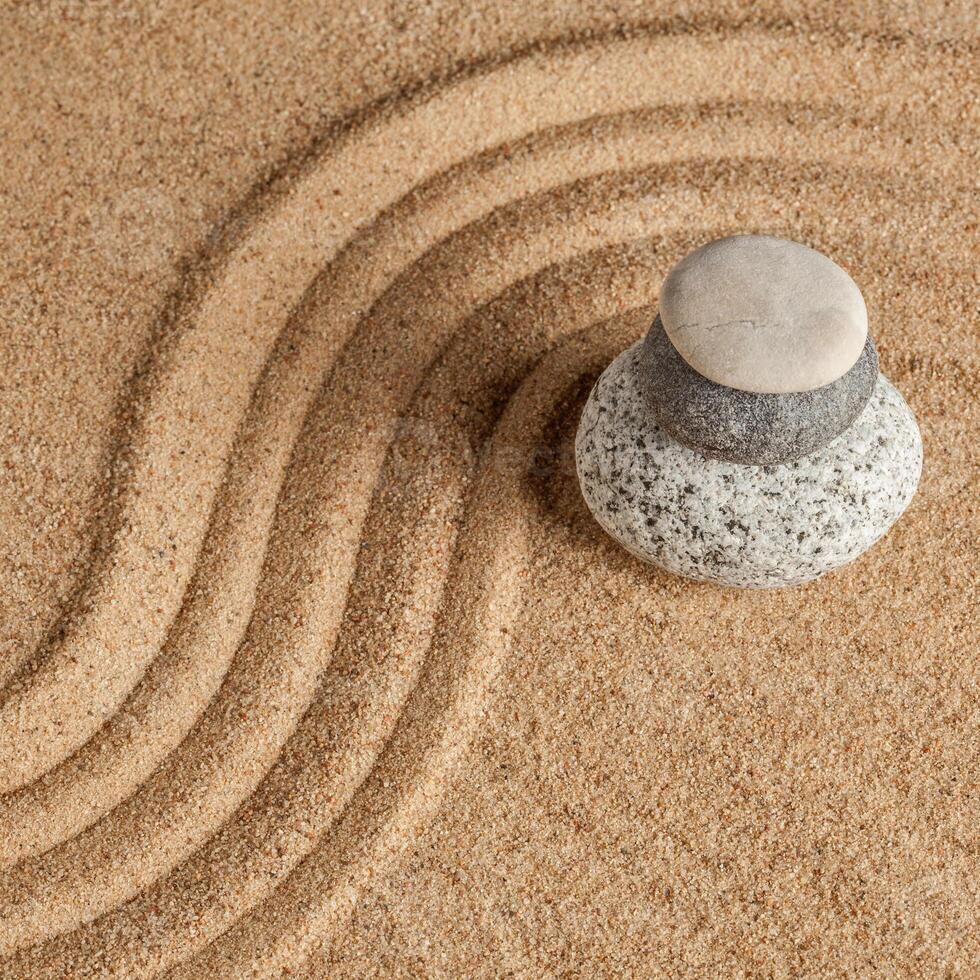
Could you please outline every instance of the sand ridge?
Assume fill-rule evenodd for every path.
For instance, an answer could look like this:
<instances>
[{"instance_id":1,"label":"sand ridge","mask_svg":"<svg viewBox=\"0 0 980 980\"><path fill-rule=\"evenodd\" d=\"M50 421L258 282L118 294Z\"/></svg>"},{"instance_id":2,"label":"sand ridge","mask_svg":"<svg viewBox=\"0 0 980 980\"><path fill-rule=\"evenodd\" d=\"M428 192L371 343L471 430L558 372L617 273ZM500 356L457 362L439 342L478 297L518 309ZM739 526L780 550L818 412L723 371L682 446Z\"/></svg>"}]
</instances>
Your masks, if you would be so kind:
<instances>
[{"instance_id":1,"label":"sand ridge","mask_svg":"<svg viewBox=\"0 0 980 980\"><path fill-rule=\"evenodd\" d=\"M51 976L87 970L114 976L268 973L299 967L343 930L355 905L436 813L477 731L492 722L495 682L512 656L515 622L542 586L526 576L540 453L557 466L547 435L608 358L642 331L660 277L676 256L706 238L747 228L800 238L859 269L879 310L881 359L920 413L927 442L954 446L923 484L923 500L904 528L866 560L885 563L924 548L936 511L960 508L971 475L955 437L976 407L966 305L973 266L945 219L970 213L969 144L930 139L963 118L968 93L923 105L922 92L957 71L958 58L937 48L910 79L900 47L876 40L815 42L755 29L709 35L650 32L558 44L469 71L367 115L324 146L213 260L155 361L121 465L109 546L57 634L11 677L0 699L2 976ZM947 311L946 346L921 355L895 283L915 285L917 307ZM969 596L958 592L940 622L961 631ZM943 413L944 383L965 410L955 418ZM966 526L949 525L955 554ZM571 478L566 465L552 475L563 487Z\"/></svg>"}]
</instances>

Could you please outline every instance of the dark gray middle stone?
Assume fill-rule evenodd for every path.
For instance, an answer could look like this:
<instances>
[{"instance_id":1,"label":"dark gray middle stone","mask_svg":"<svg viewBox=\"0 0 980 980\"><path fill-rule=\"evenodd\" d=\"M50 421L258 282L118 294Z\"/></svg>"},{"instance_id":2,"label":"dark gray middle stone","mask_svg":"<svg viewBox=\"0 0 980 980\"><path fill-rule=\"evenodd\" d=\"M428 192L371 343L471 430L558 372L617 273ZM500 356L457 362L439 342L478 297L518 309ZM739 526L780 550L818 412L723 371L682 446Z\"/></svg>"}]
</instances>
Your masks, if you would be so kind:
<instances>
[{"instance_id":1,"label":"dark gray middle stone","mask_svg":"<svg viewBox=\"0 0 980 980\"><path fill-rule=\"evenodd\" d=\"M802 392L773 394L743 391L713 382L696 372L671 344L658 314L642 346L648 402L660 426L681 443L708 456L736 463L772 465L803 457L827 445L851 425L869 401L878 377L878 356L869 334L862 354L852 368L839 379L822 387Z\"/></svg>"}]
</instances>

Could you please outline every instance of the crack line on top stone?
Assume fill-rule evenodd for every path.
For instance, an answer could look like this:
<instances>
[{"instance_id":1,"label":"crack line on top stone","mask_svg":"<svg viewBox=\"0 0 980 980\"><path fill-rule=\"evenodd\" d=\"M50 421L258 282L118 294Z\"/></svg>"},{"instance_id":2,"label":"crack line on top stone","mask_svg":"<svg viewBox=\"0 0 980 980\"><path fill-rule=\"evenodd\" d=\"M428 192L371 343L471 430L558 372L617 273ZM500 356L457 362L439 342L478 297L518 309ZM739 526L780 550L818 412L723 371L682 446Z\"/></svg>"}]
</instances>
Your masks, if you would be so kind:
<instances>
[{"instance_id":1,"label":"crack line on top stone","mask_svg":"<svg viewBox=\"0 0 980 980\"><path fill-rule=\"evenodd\" d=\"M752 319L736 319L715 323L703 323L698 321L681 324L672 329L676 331L681 331L696 328L702 328L706 330L712 330L727 326L742 325L748 325L754 327L771 327L771 324L756 321Z\"/></svg>"}]
</instances>

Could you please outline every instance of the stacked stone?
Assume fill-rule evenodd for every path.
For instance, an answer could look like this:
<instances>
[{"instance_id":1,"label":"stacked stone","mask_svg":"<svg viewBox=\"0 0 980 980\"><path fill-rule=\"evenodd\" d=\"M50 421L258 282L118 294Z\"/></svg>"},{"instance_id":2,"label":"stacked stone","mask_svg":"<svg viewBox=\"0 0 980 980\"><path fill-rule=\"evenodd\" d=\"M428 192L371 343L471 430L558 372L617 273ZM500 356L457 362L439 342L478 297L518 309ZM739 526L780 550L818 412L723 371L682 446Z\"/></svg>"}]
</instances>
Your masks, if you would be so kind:
<instances>
[{"instance_id":1,"label":"stacked stone","mask_svg":"<svg viewBox=\"0 0 980 980\"><path fill-rule=\"evenodd\" d=\"M911 501L921 472L922 446L915 418L897 390L880 374L863 298L852 278L829 258L803 245L771 237L740 235L710 243L683 259L667 276L661 290L659 312L646 337L621 354L600 377L587 402L576 438L576 459L583 497L600 525L635 555L677 574L735 587L777 587L809 581L858 557L887 531Z\"/></svg>"}]
</instances>

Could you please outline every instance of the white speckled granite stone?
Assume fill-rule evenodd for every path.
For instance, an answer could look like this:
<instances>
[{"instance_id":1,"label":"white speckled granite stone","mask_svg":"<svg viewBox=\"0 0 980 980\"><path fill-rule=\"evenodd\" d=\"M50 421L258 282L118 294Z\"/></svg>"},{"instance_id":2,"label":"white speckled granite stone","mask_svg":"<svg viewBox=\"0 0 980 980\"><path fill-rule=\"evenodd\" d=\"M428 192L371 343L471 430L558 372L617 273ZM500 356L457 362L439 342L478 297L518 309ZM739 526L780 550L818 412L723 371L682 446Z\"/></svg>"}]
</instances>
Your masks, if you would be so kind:
<instances>
[{"instance_id":1,"label":"white speckled granite stone","mask_svg":"<svg viewBox=\"0 0 980 980\"><path fill-rule=\"evenodd\" d=\"M576 459L582 494L599 524L632 553L671 572L700 580L741 587L778 587L809 581L858 557L888 530L912 499L921 472L922 446L916 421L897 389L880 376L872 397L853 425L822 450L789 463L771 466L744 465L709 458L678 443L658 426L642 393L642 342L638 342L617 358L601 376L586 403L576 439Z\"/></svg>"},{"instance_id":2,"label":"white speckled granite stone","mask_svg":"<svg viewBox=\"0 0 980 980\"><path fill-rule=\"evenodd\" d=\"M834 382L848 372L861 356L868 333L868 316L862 294L853 279L830 258L802 244L769 236L736 235L709 243L686 256L667 275L660 290L660 316L669 340L692 369L713 382L744 391L764 393L806 392Z\"/></svg>"}]
</instances>

